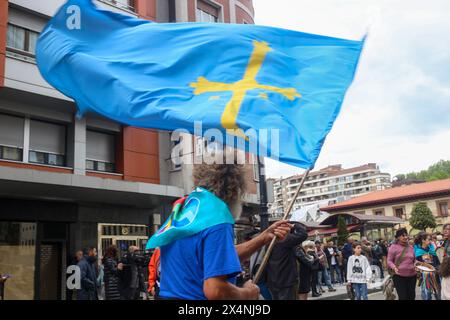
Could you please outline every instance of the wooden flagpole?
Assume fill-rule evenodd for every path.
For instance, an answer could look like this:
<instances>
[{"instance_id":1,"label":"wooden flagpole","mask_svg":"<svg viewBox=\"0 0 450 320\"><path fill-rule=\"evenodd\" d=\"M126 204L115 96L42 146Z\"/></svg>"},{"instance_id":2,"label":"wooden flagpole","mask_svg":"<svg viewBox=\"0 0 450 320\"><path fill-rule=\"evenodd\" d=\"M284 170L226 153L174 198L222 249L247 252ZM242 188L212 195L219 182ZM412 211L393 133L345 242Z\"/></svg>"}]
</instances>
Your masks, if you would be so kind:
<instances>
[{"instance_id":1,"label":"wooden flagpole","mask_svg":"<svg viewBox=\"0 0 450 320\"><path fill-rule=\"evenodd\" d=\"M270 244L266 252L262 262L253 280L253 281L256 285L258 283L265 268L272 251L277 240L275 236L270 243ZM288 207L283 217L283 220L288 220L288 216L289 217L296 200L305 182L307 177L311 170L312 169L308 169L304 174L300 183L293 198Z\"/></svg>"}]
</instances>

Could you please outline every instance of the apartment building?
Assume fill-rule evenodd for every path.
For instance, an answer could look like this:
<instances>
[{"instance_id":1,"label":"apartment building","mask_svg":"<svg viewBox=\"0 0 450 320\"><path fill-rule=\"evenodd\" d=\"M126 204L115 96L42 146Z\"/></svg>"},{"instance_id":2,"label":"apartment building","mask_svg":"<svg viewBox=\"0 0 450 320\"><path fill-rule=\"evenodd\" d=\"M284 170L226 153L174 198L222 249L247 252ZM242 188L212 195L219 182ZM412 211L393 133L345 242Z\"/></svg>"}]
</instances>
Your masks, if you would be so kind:
<instances>
[{"instance_id":1,"label":"apartment building","mask_svg":"<svg viewBox=\"0 0 450 320\"><path fill-rule=\"evenodd\" d=\"M172 201L192 191L192 164L174 164L171 157L174 145L183 144L183 158L198 156L206 142L190 135L180 135L178 140L172 142L171 133L125 126L91 113L81 119L75 118L76 107L73 101L53 88L41 77L35 62L36 40L49 19L65 1L61 0L32 1L28 0L0 0L0 274L13 274L6 284L5 299L66 299L65 278L66 265L75 251L87 246L97 246L100 256L108 245L115 244L122 252L132 245L144 247L149 236L170 214ZM251 0L134 0L99 0L95 2L100 8L158 22L195 22L253 23L253 8ZM244 211L248 217L258 211L258 166L248 165L246 169L248 189Z\"/></svg>"},{"instance_id":2,"label":"apartment building","mask_svg":"<svg viewBox=\"0 0 450 320\"><path fill-rule=\"evenodd\" d=\"M329 205L378 190L383 190L391 187L391 181L390 174L381 172L378 166L374 163L370 163L361 166L345 169L340 165L332 165L319 170L310 172L300 193L294 205L293 210L297 210L304 206L316 204ZM279 218L292 200L303 175L296 175L286 178L275 179L273 182L274 201L270 204L270 212L274 218Z\"/></svg>"}]
</instances>

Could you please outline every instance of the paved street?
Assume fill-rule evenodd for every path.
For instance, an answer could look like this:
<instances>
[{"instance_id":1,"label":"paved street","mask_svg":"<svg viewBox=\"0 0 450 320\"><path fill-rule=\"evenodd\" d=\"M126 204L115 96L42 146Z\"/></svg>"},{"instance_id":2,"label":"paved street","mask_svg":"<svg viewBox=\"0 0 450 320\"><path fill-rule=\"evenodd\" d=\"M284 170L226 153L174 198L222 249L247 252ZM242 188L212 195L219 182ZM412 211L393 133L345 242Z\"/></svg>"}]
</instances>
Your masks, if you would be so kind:
<instances>
[{"instance_id":1,"label":"paved street","mask_svg":"<svg viewBox=\"0 0 450 320\"><path fill-rule=\"evenodd\" d=\"M369 300L385 300L385 297L382 292L378 292L370 294L369 295ZM416 300L422 300L421 298L420 289L418 286L416 289Z\"/></svg>"},{"instance_id":2,"label":"paved street","mask_svg":"<svg viewBox=\"0 0 450 320\"><path fill-rule=\"evenodd\" d=\"M327 291L321 295L323 296L316 298L312 298L311 296L307 299L312 300L349 300L347 294L346 288L345 286L335 285L336 292L331 292L331 293L326 290ZM374 290L369 290L369 300L385 300L385 296L384 295L380 289L372 289ZM416 300L421 300L420 289L421 288L417 288L416 291Z\"/></svg>"}]
</instances>

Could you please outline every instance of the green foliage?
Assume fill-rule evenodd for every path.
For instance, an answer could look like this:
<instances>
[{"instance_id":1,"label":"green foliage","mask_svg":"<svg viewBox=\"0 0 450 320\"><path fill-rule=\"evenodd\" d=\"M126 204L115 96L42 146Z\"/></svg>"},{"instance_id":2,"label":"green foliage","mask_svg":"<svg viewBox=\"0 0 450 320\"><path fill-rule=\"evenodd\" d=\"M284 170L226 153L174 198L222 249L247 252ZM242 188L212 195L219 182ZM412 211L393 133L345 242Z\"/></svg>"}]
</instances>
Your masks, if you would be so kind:
<instances>
[{"instance_id":1,"label":"green foliage","mask_svg":"<svg viewBox=\"0 0 450 320\"><path fill-rule=\"evenodd\" d=\"M340 246L344 245L347 240L349 236L349 233L347 229L347 225L343 216L339 216L337 226L337 242L338 246Z\"/></svg>"},{"instance_id":2,"label":"green foliage","mask_svg":"<svg viewBox=\"0 0 450 320\"><path fill-rule=\"evenodd\" d=\"M411 213L411 216L409 220L410 225L415 229L424 231L428 228L436 228L436 221L431 211L427 206L426 203L420 202L415 204Z\"/></svg>"},{"instance_id":3,"label":"green foliage","mask_svg":"<svg viewBox=\"0 0 450 320\"><path fill-rule=\"evenodd\" d=\"M432 181L450 178L450 161L440 160L440 161L430 166L427 170L423 170L419 172L413 172L406 174L400 174L395 177L400 181L407 179L416 180Z\"/></svg>"}]
</instances>

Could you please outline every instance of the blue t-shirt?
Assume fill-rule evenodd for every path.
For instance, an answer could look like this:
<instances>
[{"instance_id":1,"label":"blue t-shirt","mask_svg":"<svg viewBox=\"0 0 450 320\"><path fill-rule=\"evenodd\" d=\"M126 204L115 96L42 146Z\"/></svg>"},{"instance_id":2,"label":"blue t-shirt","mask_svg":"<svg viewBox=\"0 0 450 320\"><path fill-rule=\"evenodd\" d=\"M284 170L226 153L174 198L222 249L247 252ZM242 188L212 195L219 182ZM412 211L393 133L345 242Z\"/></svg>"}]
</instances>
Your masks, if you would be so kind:
<instances>
[{"instance_id":1,"label":"blue t-shirt","mask_svg":"<svg viewBox=\"0 0 450 320\"><path fill-rule=\"evenodd\" d=\"M161 257L160 298L172 298L188 300L206 300L203 290L204 281L213 277L224 276L228 276L229 282L235 283L236 277L241 271L240 261L234 245L234 236L233 225L229 224L220 224L202 231L192 236L181 239L160 248L161 252Z\"/></svg>"}]
</instances>

